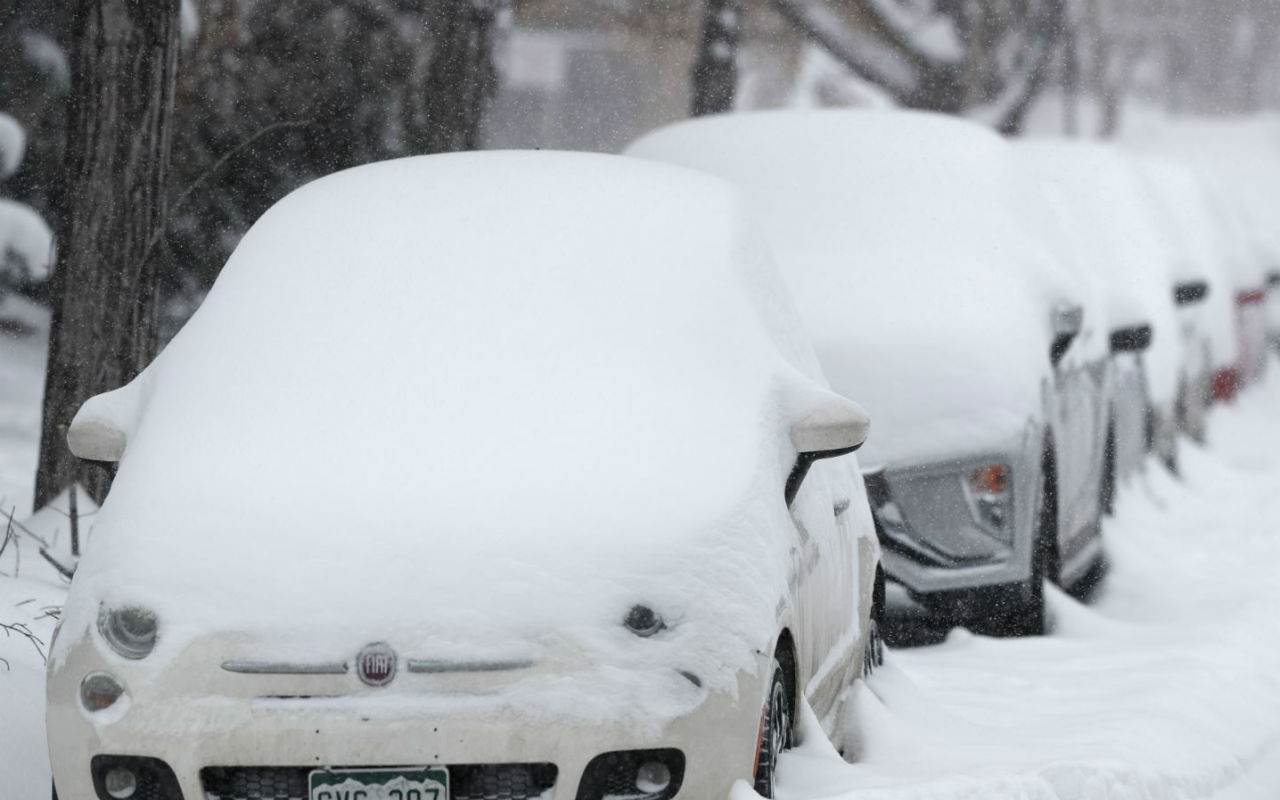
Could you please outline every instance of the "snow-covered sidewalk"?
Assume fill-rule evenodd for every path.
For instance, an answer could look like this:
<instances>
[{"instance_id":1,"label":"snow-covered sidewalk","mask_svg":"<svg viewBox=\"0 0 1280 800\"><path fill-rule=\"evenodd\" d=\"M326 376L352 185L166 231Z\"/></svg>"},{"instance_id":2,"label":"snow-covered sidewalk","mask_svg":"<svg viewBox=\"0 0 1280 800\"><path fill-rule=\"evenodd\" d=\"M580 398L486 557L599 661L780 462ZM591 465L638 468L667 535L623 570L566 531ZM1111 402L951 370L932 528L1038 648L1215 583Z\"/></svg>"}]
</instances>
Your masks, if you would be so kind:
<instances>
[{"instance_id":1,"label":"snow-covered sidewalk","mask_svg":"<svg viewBox=\"0 0 1280 800\"><path fill-rule=\"evenodd\" d=\"M1104 531L1112 568L1095 603L1087 607L1058 592L1052 598L1056 632L1042 639L994 640L956 630L940 645L891 652L887 667L857 689L856 728L862 748L854 765L845 764L823 742L809 743L787 757L782 769L783 799L1016 798L1020 800L1200 798L1274 798L1280 795L1280 483L1280 378L1274 364L1270 384L1246 394L1236 407L1216 411L1207 449L1184 445L1181 481L1153 466L1123 490L1116 515Z\"/></svg>"}]
</instances>

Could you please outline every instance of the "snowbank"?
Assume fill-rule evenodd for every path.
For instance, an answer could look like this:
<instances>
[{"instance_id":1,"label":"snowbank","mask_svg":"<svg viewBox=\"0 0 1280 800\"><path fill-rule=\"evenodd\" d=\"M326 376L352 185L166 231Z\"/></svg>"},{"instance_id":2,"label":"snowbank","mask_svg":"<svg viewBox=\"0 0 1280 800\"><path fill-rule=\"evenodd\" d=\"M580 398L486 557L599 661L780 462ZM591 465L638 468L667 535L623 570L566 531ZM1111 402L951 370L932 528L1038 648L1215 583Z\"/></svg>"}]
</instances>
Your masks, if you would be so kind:
<instances>
[{"instance_id":1,"label":"snowbank","mask_svg":"<svg viewBox=\"0 0 1280 800\"><path fill-rule=\"evenodd\" d=\"M34 489L49 322L48 311L23 298L10 293L0 297L0 516L12 512L19 520L30 514Z\"/></svg>"},{"instance_id":2,"label":"snowbank","mask_svg":"<svg viewBox=\"0 0 1280 800\"><path fill-rule=\"evenodd\" d=\"M348 170L306 185L270 209L243 238L201 308L133 387L137 404L95 400L81 412L112 415L128 429L129 445L73 589L64 642L72 642L101 602L146 604L162 621L156 659L161 665L195 637L230 629L270 638L273 658L331 659L377 639L391 640L402 654L542 649L561 661L597 664L603 679L679 661L710 689L725 688L772 639L776 600L785 593L788 519L780 487L795 455L786 439L788 422L825 390L814 356L763 247L753 239L730 185L690 171L606 155L492 152L407 159ZM672 629L662 640L639 640L620 625L636 602L658 609ZM581 700L577 713L606 713Z\"/></svg>"},{"instance_id":3,"label":"snowbank","mask_svg":"<svg viewBox=\"0 0 1280 800\"><path fill-rule=\"evenodd\" d=\"M1038 201L1016 170L1007 144L993 133L973 124L935 115L870 110L741 114L680 123L645 136L627 150L628 155L692 166L740 184L764 226L834 388L864 405L876 422L864 462L954 456L961 448L988 447L1016 436L1041 403L1041 381L1049 376L1050 308L1055 301L1074 298L1076 291L1031 223Z\"/></svg>"},{"instance_id":4,"label":"snowbank","mask_svg":"<svg viewBox=\"0 0 1280 800\"><path fill-rule=\"evenodd\" d=\"M25 153L26 141L25 131L19 122L9 114L0 111L0 179L6 178L16 172L22 161Z\"/></svg>"},{"instance_id":5,"label":"snowbank","mask_svg":"<svg viewBox=\"0 0 1280 800\"><path fill-rule=\"evenodd\" d=\"M16 277L39 280L47 278L54 256L53 234L46 222L33 210L26 205L0 198L0 274L10 271L16 273Z\"/></svg>"},{"instance_id":6,"label":"snowbank","mask_svg":"<svg viewBox=\"0 0 1280 800\"><path fill-rule=\"evenodd\" d=\"M1175 282L1171 268L1174 258L1168 240L1162 236L1135 166L1119 150L1101 145L1062 141L1034 140L1020 143L1016 151L1037 180L1045 200L1056 208L1061 229L1057 238L1094 299L1094 308L1102 308L1103 329L1095 332L1095 342L1107 343L1112 330L1147 324L1153 328L1152 344L1142 357L1152 400L1168 406L1177 395L1183 355L1173 296Z\"/></svg>"}]
</instances>

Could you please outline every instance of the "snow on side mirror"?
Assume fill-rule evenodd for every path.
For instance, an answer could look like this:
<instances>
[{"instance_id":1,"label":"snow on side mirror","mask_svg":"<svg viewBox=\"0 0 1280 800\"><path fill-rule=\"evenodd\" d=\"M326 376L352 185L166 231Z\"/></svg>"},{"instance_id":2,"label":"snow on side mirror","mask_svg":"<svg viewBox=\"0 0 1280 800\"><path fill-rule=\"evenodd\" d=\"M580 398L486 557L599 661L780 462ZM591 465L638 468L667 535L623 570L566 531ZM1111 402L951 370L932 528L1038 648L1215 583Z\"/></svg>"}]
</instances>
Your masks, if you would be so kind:
<instances>
[{"instance_id":1,"label":"snow on side mirror","mask_svg":"<svg viewBox=\"0 0 1280 800\"><path fill-rule=\"evenodd\" d=\"M118 462L123 455L127 439L125 432L111 422L96 418L80 419L78 415L69 428L67 435L67 443L72 453L78 458L92 461L109 462Z\"/></svg>"},{"instance_id":2,"label":"snow on side mirror","mask_svg":"<svg viewBox=\"0 0 1280 800\"><path fill-rule=\"evenodd\" d=\"M786 504L790 506L811 466L817 460L836 457L854 452L866 441L870 426L870 418L859 405L843 398L837 397L816 409L791 427L790 438L797 451L797 461L786 481L785 492Z\"/></svg>"},{"instance_id":3,"label":"snow on side mirror","mask_svg":"<svg viewBox=\"0 0 1280 800\"><path fill-rule=\"evenodd\" d=\"M1070 345L1083 329L1084 307L1078 304L1060 303L1054 306L1051 319L1053 338L1050 353L1051 363L1056 365L1065 354Z\"/></svg>"},{"instance_id":4,"label":"snow on side mirror","mask_svg":"<svg viewBox=\"0 0 1280 800\"><path fill-rule=\"evenodd\" d=\"M1280 287L1280 271L1273 271L1268 274L1267 279L1267 285L1272 288Z\"/></svg>"},{"instance_id":5,"label":"snow on side mirror","mask_svg":"<svg viewBox=\"0 0 1280 800\"><path fill-rule=\"evenodd\" d=\"M1141 352L1149 348L1152 340L1152 329L1150 325L1146 324L1114 330L1111 335L1111 349L1113 353L1126 352Z\"/></svg>"},{"instance_id":6,"label":"snow on side mirror","mask_svg":"<svg viewBox=\"0 0 1280 800\"><path fill-rule=\"evenodd\" d=\"M146 370L136 378L121 388L93 396L86 400L74 417L67 431L67 443L72 453L79 458L92 461L117 462L123 456L131 428L130 421L136 419L139 399L148 374Z\"/></svg>"},{"instance_id":7,"label":"snow on side mirror","mask_svg":"<svg viewBox=\"0 0 1280 800\"><path fill-rule=\"evenodd\" d=\"M1205 281L1191 281L1176 285L1174 291L1175 304L1180 306L1197 303L1205 299L1209 293L1209 284Z\"/></svg>"}]
</instances>

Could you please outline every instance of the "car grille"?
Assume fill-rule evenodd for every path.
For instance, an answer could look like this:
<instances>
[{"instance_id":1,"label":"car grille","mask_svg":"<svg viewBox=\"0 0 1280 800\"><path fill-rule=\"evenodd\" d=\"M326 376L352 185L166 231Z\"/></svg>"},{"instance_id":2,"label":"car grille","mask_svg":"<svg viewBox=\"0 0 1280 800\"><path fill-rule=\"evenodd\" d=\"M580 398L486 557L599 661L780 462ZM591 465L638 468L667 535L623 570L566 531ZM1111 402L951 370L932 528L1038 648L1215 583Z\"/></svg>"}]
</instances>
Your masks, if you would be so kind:
<instances>
[{"instance_id":1,"label":"car grille","mask_svg":"<svg viewBox=\"0 0 1280 800\"><path fill-rule=\"evenodd\" d=\"M535 800L554 787L558 769L552 764L497 764L493 765L449 765L451 800ZM201 770L201 779L206 800L308 800L308 776L312 768L306 767L210 767Z\"/></svg>"}]
</instances>

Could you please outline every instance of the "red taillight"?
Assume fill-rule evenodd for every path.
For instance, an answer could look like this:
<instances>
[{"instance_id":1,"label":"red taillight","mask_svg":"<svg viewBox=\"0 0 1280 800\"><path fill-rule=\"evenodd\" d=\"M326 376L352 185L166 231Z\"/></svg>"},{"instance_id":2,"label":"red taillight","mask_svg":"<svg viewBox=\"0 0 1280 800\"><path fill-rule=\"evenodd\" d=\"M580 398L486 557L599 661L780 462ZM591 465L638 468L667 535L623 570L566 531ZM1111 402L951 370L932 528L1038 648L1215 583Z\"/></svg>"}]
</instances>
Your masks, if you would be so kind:
<instances>
[{"instance_id":1,"label":"red taillight","mask_svg":"<svg viewBox=\"0 0 1280 800\"><path fill-rule=\"evenodd\" d=\"M1230 402L1234 400L1239 386L1239 376L1237 370L1233 368L1224 368L1219 370L1214 374L1212 384L1212 397L1215 402Z\"/></svg>"},{"instance_id":2,"label":"red taillight","mask_svg":"<svg viewBox=\"0 0 1280 800\"><path fill-rule=\"evenodd\" d=\"M1236 296L1236 302L1237 306L1242 306L1264 302L1266 295L1266 289L1254 289L1256 290L1239 291Z\"/></svg>"}]
</instances>

